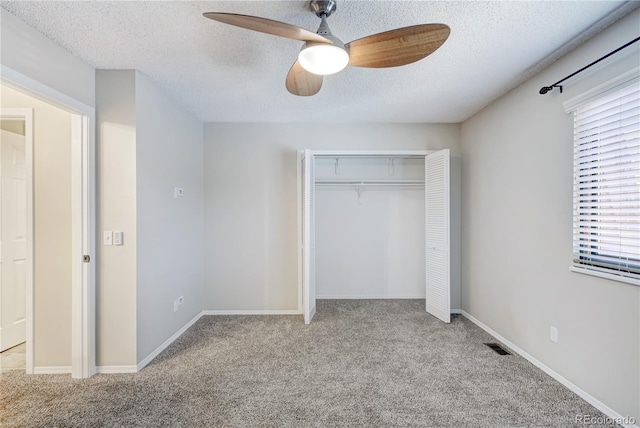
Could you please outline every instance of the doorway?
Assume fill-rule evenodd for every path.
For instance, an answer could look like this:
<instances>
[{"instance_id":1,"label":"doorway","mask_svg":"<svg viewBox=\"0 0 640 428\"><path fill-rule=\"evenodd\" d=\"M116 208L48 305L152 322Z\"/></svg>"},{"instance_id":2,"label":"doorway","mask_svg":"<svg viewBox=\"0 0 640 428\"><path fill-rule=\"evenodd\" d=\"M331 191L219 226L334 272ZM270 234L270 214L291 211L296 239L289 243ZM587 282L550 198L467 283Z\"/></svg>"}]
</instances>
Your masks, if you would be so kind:
<instances>
[{"instance_id":1,"label":"doorway","mask_svg":"<svg viewBox=\"0 0 640 428\"><path fill-rule=\"evenodd\" d=\"M0 297L0 354L24 344L26 340L26 315L27 265L30 259L27 255L29 250L27 235L26 155L26 121L21 117L0 117ZM26 361L20 363L15 357L10 360L14 369L17 364L26 369ZM21 352L11 351L11 355L24 355L25 346L20 346ZM4 354L2 368L7 369L7 362Z\"/></svg>"},{"instance_id":2,"label":"doorway","mask_svg":"<svg viewBox=\"0 0 640 428\"><path fill-rule=\"evenodd\" d=\"M25 265L24 319L26 346L26 373L69 373L75 378L89 377L95 373L95 304L94 291L95 273L91 263L91 256L94 252L94 187L94 144L93 127L95 112L92 108L3 66L0 77L3 94L18 93L31 99L36 108L26 108L25 102L10 104L9 97L3 96L1 117L25 121L25 205L26 217L24 221L26 254ZM60 112L56 122L66 128L65 163L57 166L57 174L42 175L48 166L42 163L43 152L53 149L37 139L48 139L48 133L37 127L44 121L42 111L44 104ZM67 211L57 210L58 219L63 214L67 225L63 232L43 207L54 207L59 192L64 196L60 205ZM47 335L50 320L57 320L55 328L64 333L64 344L51 353L43 351L43 347L52 345L58 337ZM65 294L56 302L51 301L57 294L55 288L48 285L65 286ZM44 253L40 245L44 242L57 243L63 235L65 243L63 247L52 244ZM62 277L51 278L48 272L39 271L46 263ZM62 176L66 177L63 185L50 183L48 177ZM34 150L29 148L29 132L31 136L31 146L35 145L38 155L34 157ZM62 316L52 316L52 308L56 308ZM53 261L42 255L53 254Z\"/></svg>"},{"instance_id":3,"label":"doorway","mask_svg":"<svg viewBox=\"0 0 640 428\"><path fill-rule=\"evenodd\" d=\"M27 302L32 301L33 269L32 164L31 160L33 144L32 123L32 108L3 108L0 114L0 295L0 346L2 369L23 369L29 373L33 373L33 341L31 326L32 313Z\"/></svg>"}]
</instances>

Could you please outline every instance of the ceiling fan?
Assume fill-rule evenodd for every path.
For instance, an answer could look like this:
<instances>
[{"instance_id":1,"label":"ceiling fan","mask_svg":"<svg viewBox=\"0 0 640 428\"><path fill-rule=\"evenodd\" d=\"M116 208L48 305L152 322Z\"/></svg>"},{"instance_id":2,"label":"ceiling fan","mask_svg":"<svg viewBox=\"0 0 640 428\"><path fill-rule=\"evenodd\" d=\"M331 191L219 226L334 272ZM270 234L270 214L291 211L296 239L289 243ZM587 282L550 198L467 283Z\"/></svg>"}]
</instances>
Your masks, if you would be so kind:
<instances>
[{"instance_id":1,"label":"ceiling fan","mask_svg":"<svg viewBox=\"0 0 640 428\"><path fill-rule=\"evenodd\" d=\"M252 30L305 42L296 61L291 68L286 79L286 88L292 94L302 96L314 95L322 88L323 76L339 72L348 65L360 67L377 68L395 67L412 63L429 55L439 48L449 36L450 28L444 24L423 24L400 28L362 38L345 44L332 34L326 20L336 9L336 0L312 0L308 7L322 20L317 33L289 24L255 16L227 13L210 12L202 14L207 18L224 23Z\"/></svg>"}]
</instances>

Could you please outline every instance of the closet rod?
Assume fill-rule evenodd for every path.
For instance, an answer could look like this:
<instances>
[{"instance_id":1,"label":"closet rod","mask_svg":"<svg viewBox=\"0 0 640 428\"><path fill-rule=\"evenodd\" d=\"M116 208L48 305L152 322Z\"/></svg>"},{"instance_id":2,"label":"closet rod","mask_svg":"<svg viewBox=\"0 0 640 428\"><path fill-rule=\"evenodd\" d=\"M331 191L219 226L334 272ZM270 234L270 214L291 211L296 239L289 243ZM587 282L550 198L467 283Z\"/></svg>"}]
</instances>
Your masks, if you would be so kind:
<instances>
[{"instance_id":1,"label":"closet rod","mask_svg":"<svg viewBox=\"0 0 640 428\"><path fill-rule=\"evenodd\" d=\"M426 155L400 154L342 154L338 155L320 154L316 154L315 158L341 159L344 158L384 158L407 159L424 159Z\"/></svg>"},{"instance_id":2,"label":"closet rod","mask_svg":"<svg viewBox=\"0 0 640 428\"><path fill-rule=\"evenodd\" d=\"M424 186L425 181L421 180L316 180L314 184L319 185L376 185L397 186Z\"/></svg>"}]
</instances>

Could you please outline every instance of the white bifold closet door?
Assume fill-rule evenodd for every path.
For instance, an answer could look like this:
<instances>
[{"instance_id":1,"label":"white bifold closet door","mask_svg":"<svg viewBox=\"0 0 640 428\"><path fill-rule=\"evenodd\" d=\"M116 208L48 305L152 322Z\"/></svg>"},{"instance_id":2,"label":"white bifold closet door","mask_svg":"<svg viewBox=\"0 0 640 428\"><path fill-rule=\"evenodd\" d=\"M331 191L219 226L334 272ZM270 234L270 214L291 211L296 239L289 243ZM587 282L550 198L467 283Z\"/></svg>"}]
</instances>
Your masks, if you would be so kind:
<instances>
[{"instance_id":1,"label":"white bifold closet door","mask_svg":"<svg viewBox=\"0 0 640 428\"><path fill-rule=\"evenodd\" d=\"M315 166L314 157L309 150L305 150L301 160L301 172L302 220L301 224L302 230L302 258L303 308L304 322L309 325L316 311L315 268Z\"/></svg>"},{"instance_id":2,"label":"white bifold closet door","mask_svg":"<svg viewBox=\"0 0 640 428\"><path fill-rule=\"evenodd\" d=\"M425 227L426 259L426 311L449 324L451 311L450 302L450 182L449 149L430 154L425 157Z\"/></svg>"}]
</instances>

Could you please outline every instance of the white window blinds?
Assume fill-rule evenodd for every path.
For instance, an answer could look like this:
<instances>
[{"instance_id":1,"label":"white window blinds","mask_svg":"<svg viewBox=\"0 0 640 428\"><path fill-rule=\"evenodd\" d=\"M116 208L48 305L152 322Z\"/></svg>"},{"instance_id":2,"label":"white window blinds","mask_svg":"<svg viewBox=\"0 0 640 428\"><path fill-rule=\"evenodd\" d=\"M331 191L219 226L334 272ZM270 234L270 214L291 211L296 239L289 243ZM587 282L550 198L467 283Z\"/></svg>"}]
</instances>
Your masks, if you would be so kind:
<instances>
[{"instance_id":1,"label":"white window blinds","mask_svg":"<svg viewBox=\"0 0 640 428\"><path fill-rule=\"evenodd\" d=\"M575 266L619 275L636 279L640 278L640 83L636 82L610 93L577 108L574 112L574 158L573 245Z\"/></svg>"}]
</instances>

